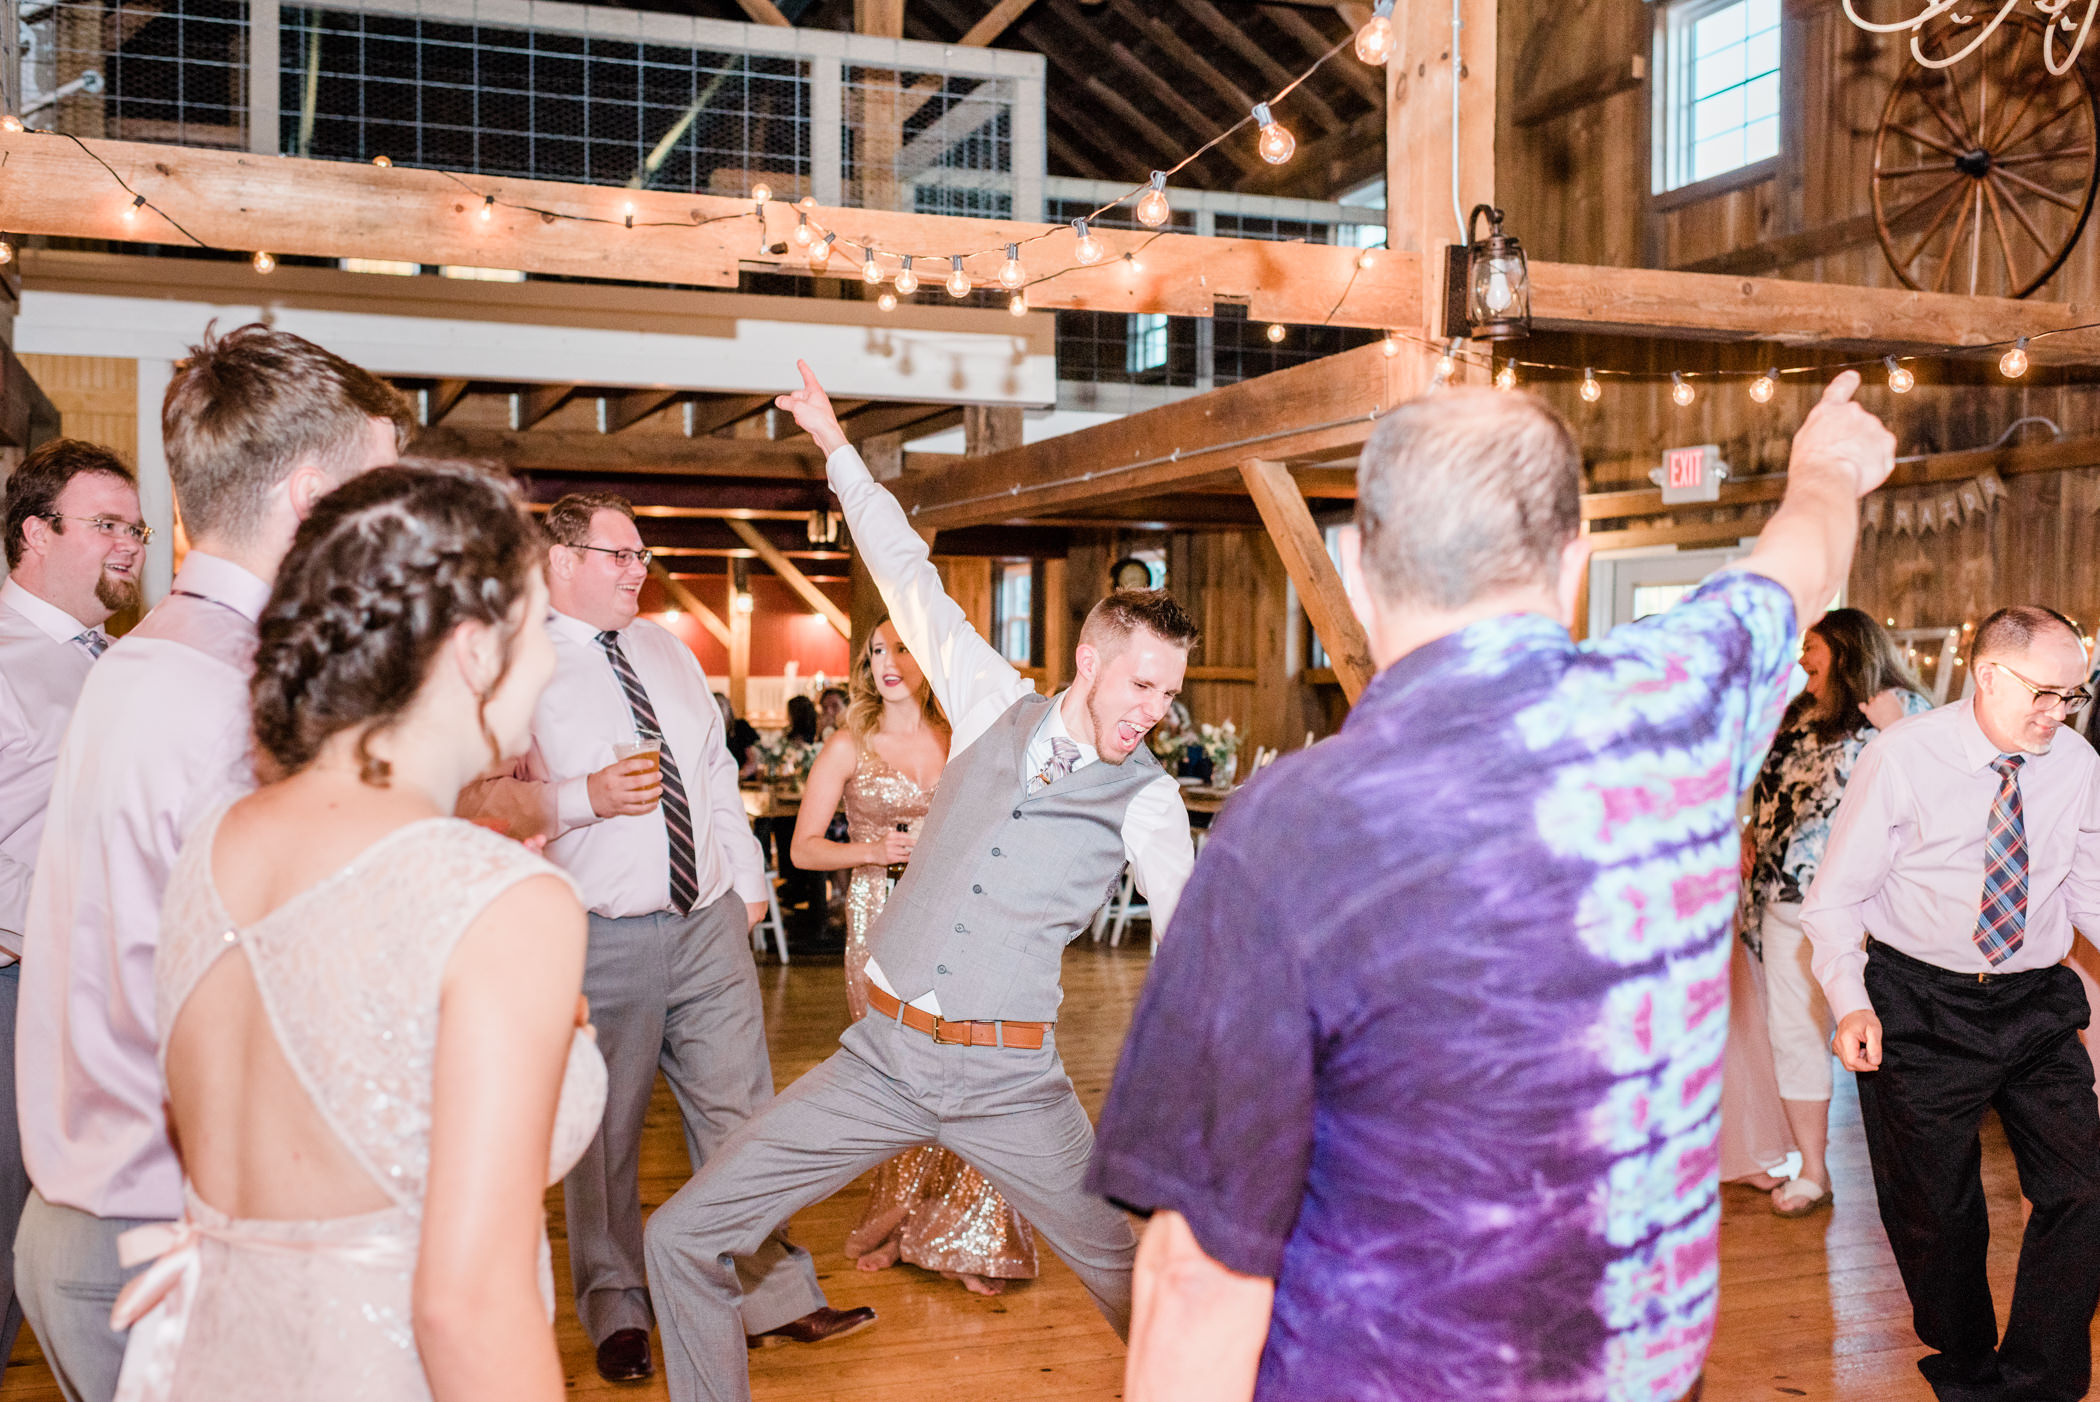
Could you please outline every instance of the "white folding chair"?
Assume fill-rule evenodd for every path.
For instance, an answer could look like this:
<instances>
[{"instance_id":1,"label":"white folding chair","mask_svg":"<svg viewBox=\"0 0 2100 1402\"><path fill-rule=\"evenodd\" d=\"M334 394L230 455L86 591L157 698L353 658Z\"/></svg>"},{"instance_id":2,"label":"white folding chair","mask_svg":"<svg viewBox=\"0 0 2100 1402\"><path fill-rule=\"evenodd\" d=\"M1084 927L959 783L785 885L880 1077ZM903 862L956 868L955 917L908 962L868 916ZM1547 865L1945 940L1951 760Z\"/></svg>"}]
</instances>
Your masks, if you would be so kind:
<instances>
[{"instance_id":1,"label":"white folding chair","mask_svg":"<svg viewBox=\"0 0 2100 1402\"><path fill-rule=\"evenodd\" d=\"M784 965L790 963L785 931L777 894L777 886L780 879L778 870L768 869L765 874L767 912L752 928L752 946L755 953L764 953L767 933L771 932L780 962Z\"/></svg>"}]
</instances>

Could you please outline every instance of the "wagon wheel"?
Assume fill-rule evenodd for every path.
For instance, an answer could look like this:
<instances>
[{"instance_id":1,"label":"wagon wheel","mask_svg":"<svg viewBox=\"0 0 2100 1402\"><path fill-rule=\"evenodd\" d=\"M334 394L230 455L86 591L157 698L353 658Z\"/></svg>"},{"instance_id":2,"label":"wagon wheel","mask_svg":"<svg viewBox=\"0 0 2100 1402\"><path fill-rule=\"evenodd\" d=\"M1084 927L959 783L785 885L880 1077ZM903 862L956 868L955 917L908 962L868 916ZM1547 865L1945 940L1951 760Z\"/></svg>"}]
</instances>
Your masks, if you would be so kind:
<instances>
[{"instance_id":1,"label":"wagon wheel","mask_svg":"<svg viewBox=\"0 0 2100 1402\"><path fill-rule=\"evenodd\" d=\"M2062 76L2050 75L2042 60L2043 25L2025 14L2014 14L1976 53L1949 69L1932 69L1910 59L1886 101L1875 141L1872 192L1877 235L1891 267L1904 284L1914 289L2016 297L2032 294L2061 266L2080 236L2100 186L2100 112L2092 81L2078 64ZM1925 53L1936 58L1965 44L1974 30L1949 25L1920 40Z\"/></svg>"}]
</instances>

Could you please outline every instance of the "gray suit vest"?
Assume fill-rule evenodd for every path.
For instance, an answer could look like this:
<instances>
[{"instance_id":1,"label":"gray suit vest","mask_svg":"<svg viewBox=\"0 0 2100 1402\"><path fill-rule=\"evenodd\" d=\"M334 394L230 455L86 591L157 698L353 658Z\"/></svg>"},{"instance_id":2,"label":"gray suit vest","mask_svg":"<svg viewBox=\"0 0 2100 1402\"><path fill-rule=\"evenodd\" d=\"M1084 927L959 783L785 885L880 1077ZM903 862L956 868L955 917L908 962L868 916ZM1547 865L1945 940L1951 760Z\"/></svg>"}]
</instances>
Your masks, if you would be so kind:
<instances>
[{"instance_id":1,"label":"gray suit vest","mask_svg":"<svg viewBox=\"0 0 2100 1402\"><path fill-rule=\"evenodd\" d=\"M946 767L911 862L869 933L870 948L892 987L906 1002L934 990L944 1017L956 1020L1053 1021L1061 1002L1061 952L1106 901L1125 862L1122 824L1129 802L1162 772L1143 746L1121 765L1096 760L1030 797L1021 770L1027 748L1054 699L1032 695L1021 698Z\"/></svg>"}]
</instances>

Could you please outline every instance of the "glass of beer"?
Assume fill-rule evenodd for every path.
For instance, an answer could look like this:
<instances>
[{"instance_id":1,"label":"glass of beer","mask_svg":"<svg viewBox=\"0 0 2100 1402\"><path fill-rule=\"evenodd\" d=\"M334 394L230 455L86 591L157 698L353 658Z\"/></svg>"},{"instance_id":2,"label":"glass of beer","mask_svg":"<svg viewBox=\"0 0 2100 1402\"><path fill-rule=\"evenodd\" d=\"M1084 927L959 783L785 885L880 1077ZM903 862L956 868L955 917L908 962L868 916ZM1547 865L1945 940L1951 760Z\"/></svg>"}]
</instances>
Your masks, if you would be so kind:
<instances>
[{"instance_id":1,"label":"glass of beer","mask_svg":"<svg viewBox=\"0 0 2100 1402\"><path fill-rule=\"evenodd\" d=\"M616 741L614 747L616 760L621 761L637 757L647 757L653 777L660 778L661 766L661 754L663 742L661 735L645 731L637 734L633 739Z\"/></svg>"}]
</instances>

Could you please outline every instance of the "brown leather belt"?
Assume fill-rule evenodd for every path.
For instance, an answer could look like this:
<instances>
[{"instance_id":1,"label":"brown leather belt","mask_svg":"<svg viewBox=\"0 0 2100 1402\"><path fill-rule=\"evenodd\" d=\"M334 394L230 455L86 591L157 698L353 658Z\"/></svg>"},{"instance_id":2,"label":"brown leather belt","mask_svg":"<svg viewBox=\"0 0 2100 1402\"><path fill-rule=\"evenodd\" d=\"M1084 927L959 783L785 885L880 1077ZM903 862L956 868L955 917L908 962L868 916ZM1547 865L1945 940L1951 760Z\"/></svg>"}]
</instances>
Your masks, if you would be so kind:
<instances>
[{"instance_id":1,"label":"brown leather belt","mask_svg":"<svg viewBox=\"0 0 2100 1402\"><path fill-rule=\"evenodd\" d=\"M1043 1022L993 1021L949 1021L919 1008L907 1005L871 982L867 999L872 1010L889 1019L928 1035L938 1044L979 1046L1034 1050L1043 1047L1046 1031L1055 1024Z\"/></svg>"}]
</instances>

